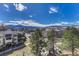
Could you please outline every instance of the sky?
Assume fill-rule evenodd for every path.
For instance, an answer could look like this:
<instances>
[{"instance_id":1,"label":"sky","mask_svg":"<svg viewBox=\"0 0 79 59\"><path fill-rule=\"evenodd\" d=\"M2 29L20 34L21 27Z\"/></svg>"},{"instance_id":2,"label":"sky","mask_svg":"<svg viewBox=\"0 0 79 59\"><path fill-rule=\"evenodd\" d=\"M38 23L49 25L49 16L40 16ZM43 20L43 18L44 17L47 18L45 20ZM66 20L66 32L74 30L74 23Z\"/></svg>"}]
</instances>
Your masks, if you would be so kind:
<instances>
[{"instance_id":1,"label":"sky","mask_svg":"<svg viewBox=\"0 0 79 59\"><path fill-rule=\"evenodd\" d=\"M27 26L29 25L30 26L44 26L59 25L73 25L71 24L79 25L79 4L77 3L4 3L0 4L0 23L2 24L3 23L7 25L11 25L9 24L15 25L19 24Z\"/></svg>"}]
</instances>

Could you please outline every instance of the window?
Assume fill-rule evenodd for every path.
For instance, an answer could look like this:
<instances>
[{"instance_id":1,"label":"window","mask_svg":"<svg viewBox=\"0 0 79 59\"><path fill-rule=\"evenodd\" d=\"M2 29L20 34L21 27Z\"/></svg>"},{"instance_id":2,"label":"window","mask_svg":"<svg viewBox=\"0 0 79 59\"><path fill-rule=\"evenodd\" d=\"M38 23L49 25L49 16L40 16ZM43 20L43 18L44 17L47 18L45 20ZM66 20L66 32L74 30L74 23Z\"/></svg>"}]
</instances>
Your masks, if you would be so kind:
<instances>
[{"instance_id":1,"label":"window","mask_svg":"<svg viewBox=\"0 0 79 59\"><path fill-rule=\"evenodd\" d=\"M11 38L12 34L6 34L5 36L6 40L11 40Z\"/></svg>"}]
</instances>

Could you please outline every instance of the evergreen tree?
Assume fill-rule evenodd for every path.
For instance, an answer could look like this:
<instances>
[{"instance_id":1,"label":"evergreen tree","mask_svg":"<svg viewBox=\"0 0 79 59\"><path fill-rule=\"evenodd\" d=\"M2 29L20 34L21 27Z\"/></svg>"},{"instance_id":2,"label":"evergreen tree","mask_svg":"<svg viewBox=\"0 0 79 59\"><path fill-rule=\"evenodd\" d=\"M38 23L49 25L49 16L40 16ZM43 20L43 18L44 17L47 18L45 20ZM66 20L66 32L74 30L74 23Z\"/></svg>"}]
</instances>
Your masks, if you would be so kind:
<instances>
[{"instance_id":1,"label":"evergreen tree","mask_svg":"<svg viewBox=\"0 0 79 59\"><path fill-rule=\"evenodd\" d=\"M40 29L36 29L32 36L31 43L32 41L32 51L35 55L39 55L40 57L41 53L42 48L46 46L46 42L45 44L43 37L42 32Z\"/></svg>"},{"instance_id":2,"label":"evergreen tree","mask_svg":"<svg viewBox=\"0 0 79 59\"><path fill-rule=\"evenodd\" d=\"M48 40L49 40L49 42L52 42L50 43L52 46L51 46L52 47L52 51L50 52L49 50L49 55L53 55L54 56L55 55L55 30L52 29L49 31L47 36L48 36ZM53 54L50 53L53 52ZM52 44L51 43L52 43ZM50 49L51 50L51 49Z\"/></svg>"},{"instance_id":3,"label":"evergreen tree","mask_svg":"<svg viewBox=\"0 0 79 59\"><path fill-rule=\"evenodd\" d=\"M76 55L73 53L75 52L75 48L78 48L79 46L79 32L76 28L72 27L68 27L64 33L63 35L62 42L62 47L61 45L62 49L69 50L72 52L72 55Z\"/></svg>"}]
</instances>

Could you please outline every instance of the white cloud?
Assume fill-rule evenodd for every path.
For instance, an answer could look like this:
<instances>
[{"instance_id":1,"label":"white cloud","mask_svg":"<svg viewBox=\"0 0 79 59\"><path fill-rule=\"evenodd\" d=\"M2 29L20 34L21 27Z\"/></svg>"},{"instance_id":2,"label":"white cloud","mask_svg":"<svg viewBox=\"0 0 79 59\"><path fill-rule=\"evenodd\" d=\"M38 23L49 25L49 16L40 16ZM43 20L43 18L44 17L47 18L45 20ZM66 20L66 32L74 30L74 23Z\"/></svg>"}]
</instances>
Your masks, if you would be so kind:
<instances>
[{"instance_id":1,"label":"white cloud","mask_svg":"<svg viewBox=\"0 0 79 59\"><path fill-rule=\"evenodd\" d=\"M67 22L61 22L62 26L64 24L65 25L70 23Z\"/></svg>"},{"instance_id":2,"label":"white cloud","mask_svg":"<svg viewBox=\"0 0 79 59\"><path fill-rule=\"evenodd\" d=\"M29 15L29 17L34 17L31 15Z\"/></svg>"},{"instance_id":3,"label":"white cloud","mask_svg":"<svg viewBox=\"0 0 79 59\"><path fill-rule=\"evenodd\" d=\"M48 24L43 24L36 22L33 20L13 20L15 21L10 21L7 23L4 24L7 25L17 25L30 26L40 27L53 26L57 26L70 25L79 25L79 21L73 22L61 22L63 21L60 22ZM77 22L78 22L78 23L77 24Z\"/></svg>"},{"instance_id":4,"label":"white cloud","mask_svg":"<svg viewBox=\"0 0 79 59\"><path fill-rule=\"evenodd\" d=\"M79 25L79 21L77 21L74 23L72 24Z\"/></svg>"},{"instance_id":5,"label":"white cloud","mask_svg":"<svg viewBox=\"0 0 79 59\"><path fill-rule=\"evenodd\" d=\"M40 27L51 26L53 24L43 24L36 22L32 20L20 20L16 21L8 21L10 22L5 24L10 25L18 25L29 26L33 26Z\"/></svg>"},{"instance_id":6,"label":"white cloud","mask_svg":"<svg viewBox=\"0 0 79 59\"><path fill-rule=\"evenodd\" d=\"M53 26L58 26L65 25L69 25L71 23L66 22L62 22L49 24L43 24L36 22L32 20L21 20L17 21L9 21L10 23L19 25L28 26L33 26L40 27Z\"/></svg>"},{"instance_id":7,"label":"white cloud","mask_svg":"<svg viewBox=\"0 0 79 59\"><path fill-rule=\"evenodd\" d=\"M15 6L16 10L21 11L25 10L26 8L27 10L27 7L20 3L19 4L15 3L13 5Z\"/></svg>"},{"instance_id":8,"label":"white cloud","mask_svg":"<svg viewBox=\"0 0 79 59\"><path fill-rule=\"evenodd\" d=\"M60 23L55 23L52 25L56 26L63 25Z\"/></svg>"},{"instance_id":9,"label":"white cloud","mask_svg":"<svg viewBox=\"0 0 79 59\"><path fill-rule=\"evenodd\" d=\"M57 22L59 23L55 23L52 25L58 25L56 26L63 25L70 25L72 23L66 22Z\"/></svg>"},{"instance_id":10,"label":"white cloud","mask_svg":"<svg viewBox=\"0 0 79 59\"><path fill-rule=\"evenodd\" d=\"M75 22L79 24L79 21L77 21Z\"/></svg>"},{"instance_id":11,"label":"white cloud","mask_svg":"<svg viewBox=\"0 0 79 59\"><path fill-rule=\"evenodd\" d=\"M6 25L19 25L15 23L6 22L8 23L3 23Z\"/></svg>"},{"instance_id":12,"label":"white cloud","mask_svg":"<svg viewBox=\"0 0 79 59\"><path fill-rule=\"evenodd\" d=\"M7 8L8 8L10 7L6 4L2 4Z\"/></svg>"},{"instance_id":13,"label":"white cloud","mask_svg":"<svg viewBox=\"0 0 79 59\"><path fill-rule=\"evenodd\" d=\"M3 5L6 9L6 11L9 11L9 6L7 4L3 4Z\"/></svg>"},{"instance_id":14,"label":"white cloud","mask_svg":"<svg viewBox=\"0 0 79 59\"><path fill-rule=\"evenodd\" d=\"M55 26L68 25L72 23L65 22L61 22L49 24L43 24L36 22L32 20L18 20L14 21L10 21L7 23L5 24L10 25L20 25L27 26L31 26L42 27L51 26Z\"/></svg>"},{"instance_id":15,"label":"white cloud","mask_svg":"<svg viewBox=\"0 0 79 59\"><path fill-rule=\"evenodd\" d=\"M49 11L48 10L49 14L51 14L55 12Z\"/></svg>"},{"instance_id":16,"label":"white cloud","mask_svg":"<svg viewBox=\"0 0 79 59\"><path fill-rule=\"evenodd\" d=\"M0 24L2 24L4 22L0 20Z\"/></svg>"},{"instance_id":17,"label":"white cloud","mask_svg":"<svg viewBox=\"0 0 79 59\"><path fill-rule=\"evenodd\" d=\"M49 12L48 10L49 14L53 13L57 13L58 12L57 8L53 7L50 7Z\"/></svg>"},{"instance_id":18,"label":"white cloud","mask_svg":"<svg viewBox=\"0 0 79 59\"><path fill-rule=\"evenodd\" d=\"M0 20L0 23L4 22Z\"/></svg>"}]
</instances>

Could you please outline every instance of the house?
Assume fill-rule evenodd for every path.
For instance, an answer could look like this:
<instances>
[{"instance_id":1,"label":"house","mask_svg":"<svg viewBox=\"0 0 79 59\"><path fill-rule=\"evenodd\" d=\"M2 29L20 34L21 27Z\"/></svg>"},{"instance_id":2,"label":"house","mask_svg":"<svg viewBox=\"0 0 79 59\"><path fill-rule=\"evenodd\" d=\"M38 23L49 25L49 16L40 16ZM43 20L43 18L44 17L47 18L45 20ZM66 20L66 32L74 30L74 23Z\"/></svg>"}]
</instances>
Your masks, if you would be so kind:
<instances>
[{"instance_id":1,"label":"house","mask_svg":"<svg viewBox=\"0 0 79 59\"><path fill-rule=\"evenodd\" d=\"M7 47L7 44L10 48L12 45L21 44L19 43L24 43L25 39L26 41L25 33L21 31L13 31L10 29L4 31L0 31L0 49L4 48L2 47Z\"/></svg>"}]
</instances>

